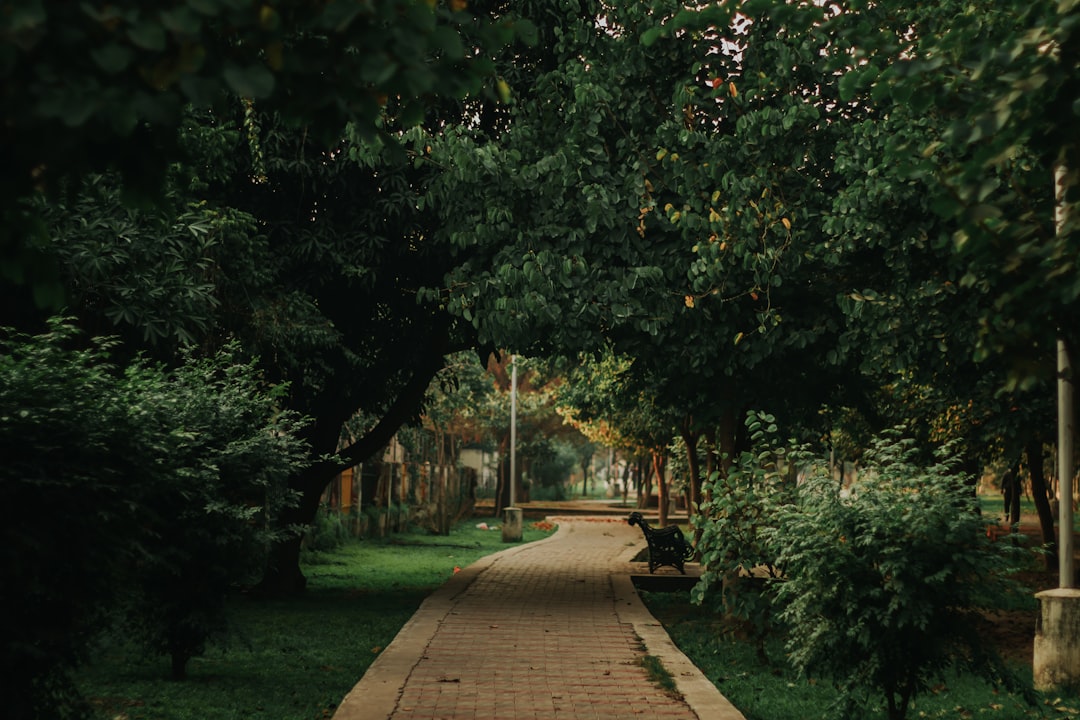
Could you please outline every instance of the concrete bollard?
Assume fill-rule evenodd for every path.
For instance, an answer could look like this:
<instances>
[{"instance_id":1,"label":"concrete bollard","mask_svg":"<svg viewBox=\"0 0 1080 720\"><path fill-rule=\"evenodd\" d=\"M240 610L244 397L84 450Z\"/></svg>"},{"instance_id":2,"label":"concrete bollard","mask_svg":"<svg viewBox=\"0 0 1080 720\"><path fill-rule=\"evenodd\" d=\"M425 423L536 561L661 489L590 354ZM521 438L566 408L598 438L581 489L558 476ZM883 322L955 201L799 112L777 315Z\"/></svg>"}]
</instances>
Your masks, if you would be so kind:
<instances>
[{"instance_id":1,"label":"concrete bollard","mask_svg":"<svg viewBox=\"0 0 1080 720\"><path fill-rule=\"evenodd\" d=\"M505 507L503 511L502 538L503 542L521 542L523 535L523 512L521 508Z\"/></svg>"},{"instance_id":2,"label":"concrete bollard","mask_svg":"<svg viewBox=\"0 0 1080 720\"><path fill-rule=\"evenodd\" d=\"M1080 688L1080 590L1072 588L1059 588L1036 593L1040 605L1034 642L1033 679L1035 688L1041 691L1074 691Z\"/></svg>"}]
</instances>

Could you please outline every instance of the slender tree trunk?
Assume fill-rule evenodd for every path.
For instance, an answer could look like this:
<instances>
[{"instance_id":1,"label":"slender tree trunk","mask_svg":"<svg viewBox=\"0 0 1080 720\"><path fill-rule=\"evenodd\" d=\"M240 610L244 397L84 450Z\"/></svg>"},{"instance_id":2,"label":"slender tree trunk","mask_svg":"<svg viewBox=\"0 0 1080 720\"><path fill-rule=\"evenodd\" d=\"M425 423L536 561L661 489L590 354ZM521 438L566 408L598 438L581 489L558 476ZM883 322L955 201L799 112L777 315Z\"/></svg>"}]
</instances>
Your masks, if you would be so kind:
<instances>
[{"instance_id":1,"label":"slender tree trunk","mask_svg":"<svg viewBox=\"0 0 1080 720\"><path fill-rule=\"evenodd\" d=\"M717 428L714 426L707 429L704 434L706 449L706 462L705 471L703 479L703 487L702 500L707 502L710 498L710 491L705 488L704 481L712 479L713 474L718 468L718 462Z\"/></svg>"},{"instance_id":2,"label":"slender tree trunk","mask_svg":"<svg viewBox=\"0 0 1080 720\"><path fill-rule=\"evenodd\" d=\"M634 459L635 467L635 480L638 490L638 507L642 509L648 508L650 498L652 491L652 472L645 472L645 463L643 457L639 456Z\"/></svg>"},{"instance_id":3,"label":"slender tree trunk","mask_svg":"<svg viewBox=\"0 0 1080 720\"><path fill-rule=\"evenodd\" d=\"M1015 464L1007 470L1003 478L1003 489L1006 511L1006 518L1012 532L1018 532L1018 525L1020 521L1021 509L1022 482L1019 471L1019 462Z\"/></svg>"},{"instance_id":4,"label":"slender tree trunk","mask_svg":"<svg viewBox=\"0 0 1080 720\"><path fill-rule=\"evenodd\" d=\"M588 497L588 485L592 463L593 453L590 453L583 458L582 466L583 474L583 497ZM594 490L595 488L595 478L594 480Z\"/></svg>"},{"instance_id":5,"label":"slender tree trunk","mask_svg":"<svg viewBox=\"0 0 1080 720\"><path fill-rule=\"evenodd\" d=\"M500 444L499 451L499 461L497 466L496 481L496 485L493 500L493 511L495 517L499 517L503 506L503 501L502 499L505 487L506 461L502 444Z\"/></svg>"},{"instance_id":6,"label":"slender tree trunk","mask_svg":"<svg viewBox=\"0 0 1080 720\"><path fill-rule=\"evenodd\" d=\"M509 506L510 500L510 467L508 450L509 444L508 436L500 445L500 457L498 477L494 505L494 513L495 517L501 517L503 509Z\"/></svg>"},{"instance_id":7,"label":"slender tree trunk","mask_svg":"<svg viewBox=\"0 0 1080 720\"><path fill-rule=\"evenodd\" d=\"M652 452L652 464L656 477L658 496L658 522L660 527L666 527L668 524L669 508L669 495L665 476L666 460L666 455L662 452Z\"/></svg>"},{"instance_id":8,"label":"slender tree trunk","mask_svg":"<svg viewBox=\"0 0 1080 720\"><path fill-rule=\"evenodd\" d=\"M722 476L726 476L734 461L735 454L737 450L737 436L738 432L737 421L734 409L729 407L722 415L717 429L716 437L717 449L720 453L718 469Z\"/></svg>"},{"instance_id":9,"label":"slender tree trunk","mask_svg":"<svg viewBox=\"0 0 1080 720\"><path fill-rule=\"evenodd\" d=\"M628 461L624 467L622 478L622 490L623 506L625 507L628 503L629 484L630 476L630 465ZM614 451L612 451L612 455L614 455Z\"/></svg>"},{"instance_id":10,"label":"slender tree trunk","mask_svg":"<svg viewBox=\"0 0 1080 720\"><path fill-rule=\"evenodd\" d=\"M702 481L701 470L697 454L697 447L700 434L695 432L691 429L691 420L689 416L682 423L681 434L687 453L687 463L689 476L687 486L688 515L696 514L700 501L702 489Z\"/></svg>"},{"instance_id":11,"label":"slender tree trunk","mask_svg":"<svg viewBox=\"0 0 1080 720\"><path fill-rule=\"evenodd\" d=\"M1044 547L1048 550L1044 556L1046 569L1050 571L1056 570L1058 566L1058 548L1055 534L1054 521L1049 499L1049 493L1043 469L1043 451L1041 441L1036 437L1028 442L1026 451L1031 481L1031 487L1032 495L1039 519Z\"/></svg>"},{"instance_id":12,"label":"slender tree trunk","mask_svg":"<svg viewBox=\"0 0 1080 720\"><path fill-rule=\"evenodd\" d=\"M1010 499L1009 523L1017 532L1021 517L1021 479L1017 476L1013 482L1013 493Z\"/></svg>"}]
</instances>

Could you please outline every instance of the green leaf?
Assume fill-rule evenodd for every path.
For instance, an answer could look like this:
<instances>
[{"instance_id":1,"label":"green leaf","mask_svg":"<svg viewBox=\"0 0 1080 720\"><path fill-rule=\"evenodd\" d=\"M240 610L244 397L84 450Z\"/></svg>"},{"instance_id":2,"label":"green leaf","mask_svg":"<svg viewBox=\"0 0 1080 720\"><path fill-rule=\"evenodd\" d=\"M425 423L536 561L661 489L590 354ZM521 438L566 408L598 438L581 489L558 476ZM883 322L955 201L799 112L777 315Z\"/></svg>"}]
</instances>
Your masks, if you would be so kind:
<instances>
[{"instance_id":1,"label":"green leaf","mask_svg":"<svg viewBox=\"0 0 1080 720\"><path fill-rule=\"evenodd\" d=\"M1002 216L1003 212L998 206L985 203L981 203L976 205L969 211L971 219L977 223L992 219L996 219Z\"/></svg>"},{"instance_id":2,"label":"green leaf","mask_svg":"<svg viewBox=\"0 0 1080 720\"><path fill-rule=\"evenodd\" d=\"M98 66L107 73L113 74L121 72L129 66L134 53L128 48L115 43L111 43L102 47L91 50L91 57Z\"/></svg>"},{"instance_id":3,"label":"green leaf","mask_svg":"<svg viewBox=\"0 0 1080 720\"><path fill-rule=\"evenodd\" d=\"M205 78L190 74L184 74L179 79L179 86L189 101L196 107L207 107L212 104L219 90L218 82L209 78Z\"/></svg>"},{"instance_id":4,"label":"green leaf","mask_svg":"<svg viewBox=\"0 0 1080 720\"><path fill-rule=\"evenodd\" d=\"M536 25L529 20L524 18L516 18L513 23L513 26L518 38L524 43L531 46L538 42L539 35Z\"/></svg>"},{"instance_id":5,"label":"green leaf","mask_svg":"<svg viewBox=\"0 0 1080 720\"><path fill-rule=\"evenodd\" d=\"M405 127L413 127L420 124L423 121L426 110L425 104L419 100L413 100L406 105L402 111L400 117L401 124Z\"/></svg>"},{"instance_id":6,"label":"green leaf","mask_svg":"<svg viewBox=\"0 0 1080 720\"><path fill-rule=\"evenodd\" d=\"M10 14L6 19L7 32L14 34L34 29L47 21L47 14L42 0L33 0L29 2L6 3L4 7L4 15Z\"/></svg>"},{"instance_id":7,"label":"green leaf","mask_svg":"<svg viewBox=\"0 0 1080 720\"><path fill-rule=\"evenodd\" d=\"M431 34L430 39L430 44L433 49L443 52L447 56L457 59L463 57L465 53L464 45L458 32L451 27L443 25L439 25Z\"/></svg>"},{"instance_id":8,"label":"green leaf","mask_svg":"<svg viewBox=\"0 0 1080 720\"><path fill-rule=\"evenodd\" d=\"M878 82L875 83L871 91L871 97L874 102L878 103L882 103L890 96L892 88L890 83L886 82L883 77L879 77Z\"/></svg>"},{"instance_id":9,"label":"green leaf","mask_svg":"<svg viewBox=\"0 0 1080 720\"><path fill-rule=\"evenodd\" d=\"M164 30L158 23L150 20L140 20L135 26L128 30L128 36L136 46L146 50L157 51L163 51L166 45L166 38Z\"/></svg>"},{"instance_id":10,"label":"green leaf","mask_svg":"<svg viewBox=\"0 0 1080 720\"><path fill-rule=\"evenodd\" d=\"M323 27L338 33L344 32L363 10L365 4L342 0L337 0L329 3L323 11L321 21Z\"/></svg>"},{"instance_id":11,"label":"green leaf","mask_svg":"<svg viewBox=\"0 0 1080 720\"><path fill-rule=\"evenodd\" d=\"M197 35L201 29L202 21L196 12L187 6L181 6L170 10L166 10L161 13L162 24L171 32L184 35Z\"/></svg>"},{"instance_id":12,"label":"green leaf","mask_svg":"<svg viewBox=\"0 0 1080 720\"><path fill-rule=\"evenodd\" d=\"M762 14L771 10L776 0L745 0L740 11L743 14L752 18Z\"/></svg>"},{"instance_id":13,"label":"green leaf","mask_svg":"<svg viewBox=\"0 0 1080 720\"><path fill-rule=\"evenodd\" d=\"M664 31L662 27L658 26L655 26L645 31L641 36L640 41L643 46L647 47L651 46L663 35Z\"/></svg>"},{"instance_id":14,"label":"green leaf","mask_svg":"<svg viewBox=\"0 0 1080 720\"><path fill-rule=\"evenodd\" d=\"M505 104L509 104L513 98L512 92L508 83L502 78L498 78L496 82L496 90L499 96L500 101Z\"/></svg>"},{"instance_id":15,"label":"green leaf","mask_svg":"<svg viewBox=\"0 0 1080 720\"><path fill-rule=\"evenodd\" d=\"M239 66L233 63L228 63L224 70L224 76L230 88L241 97L255 99L268 97L274 91L275 81L273 73L262 64L255 64L244 67Z\"/></svg>"}]
</instances>

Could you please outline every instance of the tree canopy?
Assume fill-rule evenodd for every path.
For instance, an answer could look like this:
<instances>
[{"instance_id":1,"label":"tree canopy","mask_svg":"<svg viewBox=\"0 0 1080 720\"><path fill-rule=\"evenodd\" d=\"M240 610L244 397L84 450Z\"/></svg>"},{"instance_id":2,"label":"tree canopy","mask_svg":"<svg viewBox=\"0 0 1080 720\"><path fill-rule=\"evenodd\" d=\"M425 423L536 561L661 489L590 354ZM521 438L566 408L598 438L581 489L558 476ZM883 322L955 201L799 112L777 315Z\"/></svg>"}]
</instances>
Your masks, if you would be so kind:
<instances>
[{"instance_id":1,"label":"tree canopy","mask_svg":"<svg viewBox=\"0 0 1080 720\"><path fill-rule=\"evenodd\" d=\"M283 510L276 530L310 523L327 481L339 470L371 456L421 410L430 383L457 350L590 360L560 392L576 418L662 455L678 434L686 447L693 488L700 489L697 444L735 458L743 412L764 408L811 443L909 422L926 448L952 440L970 480L988 460L1041 464L1056 340L1075 350L1080 291L1075 207L1080 165L1074 127L1078 112L1077 0L1011 1L988 8L948 0L928 7L893 0L826 5L777 0L623 3L551 0L479 3L402 0L258 3L235 0L180 0L151 7L129 0L103 5L0 1L0 158L7 169L0 185L0 323L22 338L50 328L49 314L62 307L89 337L111 336L109 381L160 362L164 378L228 349L249 386L272 387L275 406L310 419L291 431L309 448L305 467L290 463L289 488L300 502ZM279 591L300 589L298 534L279 542L265 581ZM54 447L41 439L41 468ZM207 430L227 438L233 425Z\"/></svg>"}]
</instances>

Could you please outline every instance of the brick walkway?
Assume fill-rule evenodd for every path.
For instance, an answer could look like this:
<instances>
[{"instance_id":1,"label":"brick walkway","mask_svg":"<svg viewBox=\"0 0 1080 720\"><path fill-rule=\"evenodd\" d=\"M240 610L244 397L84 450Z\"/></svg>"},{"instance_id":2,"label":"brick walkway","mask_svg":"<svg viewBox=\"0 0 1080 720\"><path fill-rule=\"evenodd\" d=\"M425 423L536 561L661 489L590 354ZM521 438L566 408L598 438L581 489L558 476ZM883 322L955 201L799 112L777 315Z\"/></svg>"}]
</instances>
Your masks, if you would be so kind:
<instances>
[{"instance_id":1,"label":"brick walkway","mask_svg":"<svg viewBox=\"0 0 1080 720\"><path fill-rule=\"evenodd\" d=\"M333 720L549 720L561 718L580 720L611 720L633 716L679 720L738 720L742 717L675 647L640 602L628 577L639 568L629 561L644 544L641 532L622 521L596 521L562 518L558 533L545 541L512 547L466 568L428 599L343 701ZM680 697L666 693L651 682L639 662L645 654L657 656L677 681Z\"/></svg>"}]
</instances>

